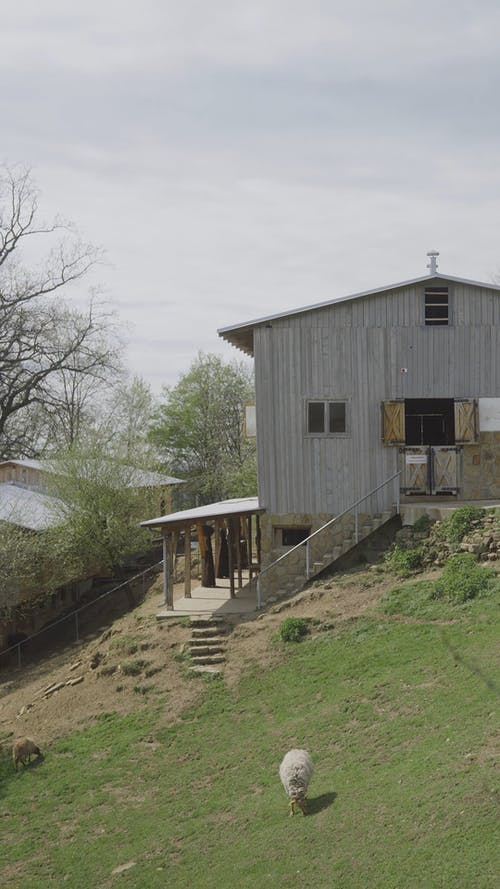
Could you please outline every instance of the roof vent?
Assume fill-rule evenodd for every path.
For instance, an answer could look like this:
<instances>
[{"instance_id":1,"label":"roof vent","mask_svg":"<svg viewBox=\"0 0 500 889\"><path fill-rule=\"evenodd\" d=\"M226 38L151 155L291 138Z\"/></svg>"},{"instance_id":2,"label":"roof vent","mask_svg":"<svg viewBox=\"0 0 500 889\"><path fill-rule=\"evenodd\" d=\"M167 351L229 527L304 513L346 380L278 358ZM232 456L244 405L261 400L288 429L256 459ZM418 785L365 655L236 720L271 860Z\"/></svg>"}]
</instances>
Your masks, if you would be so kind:
<instances>
[{"instance_id":1,"label":"roof vent","mask_svg":"<svg viewBox=\"0 0 500 889\"><path fill-rule=\"evenodd\" d=\"M429 262L426 267L429 269L429 275L433 276L437 274L437 258L439 255L439 251L433 250L427 252L427 256L429 257Z\"/></svg>"}]
</instances>

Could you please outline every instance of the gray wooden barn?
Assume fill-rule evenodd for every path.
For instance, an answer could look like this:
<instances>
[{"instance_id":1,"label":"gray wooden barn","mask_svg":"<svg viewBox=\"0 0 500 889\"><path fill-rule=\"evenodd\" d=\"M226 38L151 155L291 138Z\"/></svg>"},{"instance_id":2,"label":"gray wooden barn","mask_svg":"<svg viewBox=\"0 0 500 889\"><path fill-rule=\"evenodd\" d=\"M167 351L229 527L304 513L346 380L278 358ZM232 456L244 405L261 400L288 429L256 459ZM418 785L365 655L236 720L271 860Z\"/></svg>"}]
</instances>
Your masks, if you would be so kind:
<instances>
[{"instance_id":1,"label":"gray wooden barn","mask_svg":"<svg viewBox=\"0 0 500 889\"><path fill-rule=\"evenodd\" d=\"M441 274L437 270L437 252L429 254L429 275L224 328L218 335L255 359L259 505L266 511L261 517L263 566L270 563L336 516L342 518L314 537L305 572L310 576L398 510L400 502L452 503L500 500L500 287ZM268 589L293 584L293 570L302 572L303 547L298 547L293 559L282 560Z\"/></svg>"}]
</instances>

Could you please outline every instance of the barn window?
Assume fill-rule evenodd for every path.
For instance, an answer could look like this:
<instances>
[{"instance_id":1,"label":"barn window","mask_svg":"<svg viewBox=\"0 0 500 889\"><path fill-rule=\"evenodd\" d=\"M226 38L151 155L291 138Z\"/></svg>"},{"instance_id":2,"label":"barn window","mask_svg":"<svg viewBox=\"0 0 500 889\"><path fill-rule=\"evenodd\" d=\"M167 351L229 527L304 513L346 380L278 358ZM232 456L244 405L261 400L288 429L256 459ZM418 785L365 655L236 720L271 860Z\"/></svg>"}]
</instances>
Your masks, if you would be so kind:
<instances>
[{"instance_id":1,"label":"barn window","mask_svg":"<svg viewBox=\"0 0 500 889\"><path fill-rule=\"evenodd\" d=\"M344 434L347 432L347 421L346 402L342 401L309 401L307 407L307 429L308 433L325 435Z\"/></svg>"},{"instance_id":2,"label":"barn window","mask_svg":"<svg viewBox=\"0 0 500 889\"><path fill-rule=\"evenodd\" d=\"M308 526L294 526L292 527L274 526L274 546L290 547L298 545L307 539L311 532L311 528Z\"/></svg>"},{"instance_id":3,"label":"barn window","mask_svg":"<svg viewBox=\"0 0 500 889\"><path fill-rule=\"evenodd\" d=\"M449 325L449 302L448 287L443 288L425 288L425 325L431 326L440 325Z\"/></svg>"}]
</instances>

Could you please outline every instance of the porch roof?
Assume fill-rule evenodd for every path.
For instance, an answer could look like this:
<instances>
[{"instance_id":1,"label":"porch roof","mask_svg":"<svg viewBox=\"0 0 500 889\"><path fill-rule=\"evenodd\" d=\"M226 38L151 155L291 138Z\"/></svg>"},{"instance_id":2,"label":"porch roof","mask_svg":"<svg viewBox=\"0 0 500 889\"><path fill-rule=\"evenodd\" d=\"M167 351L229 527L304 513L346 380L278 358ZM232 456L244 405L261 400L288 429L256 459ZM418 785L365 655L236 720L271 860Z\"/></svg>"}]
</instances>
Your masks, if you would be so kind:
<instances>
[{"instance_id":1,"label":"porch roof","mask_svg":"<svg viewBox=\"0 0 500 889\"><path fill-rule=\"evenodd\" d=\"M265 508L259 505L258 497L250 497L246 498L236 498L209 504L203 506L176 512L140 523L142 527L174 529L181 527L202 523L220 518L229 518L252 514L260 514L265 512Z\"/></svg>"}]
</instances>

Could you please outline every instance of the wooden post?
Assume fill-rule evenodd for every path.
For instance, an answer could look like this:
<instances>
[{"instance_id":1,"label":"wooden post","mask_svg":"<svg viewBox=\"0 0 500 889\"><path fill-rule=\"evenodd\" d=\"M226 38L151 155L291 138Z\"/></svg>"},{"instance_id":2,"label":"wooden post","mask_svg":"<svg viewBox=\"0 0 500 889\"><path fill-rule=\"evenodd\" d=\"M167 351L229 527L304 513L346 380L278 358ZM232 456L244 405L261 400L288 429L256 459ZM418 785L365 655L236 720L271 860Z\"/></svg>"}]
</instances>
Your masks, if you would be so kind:
<instances>
[{"instance_id":1,"label":"wooden post","mask_svg":"<svg viewBox=\"0 0 500 889\"><path fill-rule=\"evenodd\" d=\"M170 589L169 578L169 556L168 533L164 531L163 536L163 603L167 608L169 610L173 610L173 589Z\"/></svg>"},{"instance_id":2,"label":"wooden post","mask_svg":"<svg viewBox=\"0 0 500 889\"><path fill-rule=\"evenodd\" d=\"M220 564L221 542L221 536L220 531L221 523L219 519L215 519L214 524L214 566L215 574L216 578L220 577Z\"/></svg>"},{"instance_id":3,"label":"wooden post","mask_svg":"<svg viewBox=\"0 0 500 889\"><path fill-rule=\"evenodd\" d=\"M227 523L228 543L228 563L230 586L230 597L235 598L234 568L234 540L233 525L231 519L228 519Z\"/></svg>"},{"instance_id":4,"label":"wooden post","mask_svg":"<svg viewBox=\"0 0 500 889\"><path fill-rule=\"evenodd\" d=\"M219 523L218 532L218 538L219 546L217 578L225 578L229 577L229 571L228 564L229 566L228 553L228 541L226 528L227 522L223 521Z\"/></svg>"},{"instance_id":5,"label":"wooden post","mask_svg":"<svg viewBox=\"0 0 500 889\"><path fill-rule=\"evenodd\" d=\"M216 587L212 548L210 538L213 533L213 529L208 525L202 525L198 522L197 527L197 533L200 546L201 562L201 585L210 588Z\"/></svg>"},{"instance_id":6,"label":"wooden post","mask_svg":"<svg viewBox=\"0 0 500 889\"><path fill-rule=\"evenodd\" d=\"M201 523L196 523L196 529L198 541L200 561L200 574L201 572L201 566L203 562L205 549L205 539L202 532L202 527Z\"/></svg>"},{"instance_id":7,"label":"wooden post","mask_svg":"<svg viewBox=\"0 0 500 889\"><path fill-rule=\"evenodd\" d=\"M241 590L243 584L242 573L242 563L241 540L241 520L239 516L238 518L234 520L234 525L236 534L237 558L238 584L238 589Z\"/></svg>"},{"instance_id":8,"label":"wooden post","mask_svg":"<svg viewBox=\"0 0 500 889\"><path fill-rule=\"evenodd\" d=\"M190 598L191 596L191 533L190 526L186 524L184 534L185 534L184 541L184 571L185 575L184 586L184 593L185 597Z\"/></svg>"},{"instance_id":9,"label":"wooden post","mask_svg":"<svg viewBox=\"0 0 500 889\"><path fill-rule=\"evenodd\" d=\"M175 572L177 553L177 548L179 536L179 530L174 530L171 535L171 543L170 548L171 552L170 563L170 572L171 574L170 585L172 592L172 606L173 604L173 598L175 579Z\"/></svg>"},{"instance_id":10,"label":"wooden post","mask_svg":"<svg viewBox=\"0 0 500 889\"><path fill-rule=\"evenodd\" d=\"M253 560L252 537L252 516L250 513L247 518L246 527L247 546L248 550L249 572L249 579L252 580L253 568Z\"/></svg>"}]
</instances>

